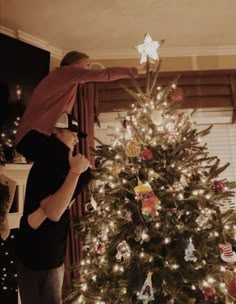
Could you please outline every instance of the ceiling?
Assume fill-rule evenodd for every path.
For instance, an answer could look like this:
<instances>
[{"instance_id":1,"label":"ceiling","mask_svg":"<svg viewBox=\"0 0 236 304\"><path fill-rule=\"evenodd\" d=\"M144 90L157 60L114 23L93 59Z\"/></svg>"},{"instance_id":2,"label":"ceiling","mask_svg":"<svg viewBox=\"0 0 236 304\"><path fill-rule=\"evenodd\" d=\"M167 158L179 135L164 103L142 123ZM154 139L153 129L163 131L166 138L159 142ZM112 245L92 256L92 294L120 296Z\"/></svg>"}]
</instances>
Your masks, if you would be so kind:
<instances>
[{"instance_id":1,"label":"ceiling","mask_svg":"<svg viewBox=\"0 0 236 304\"><path fill-rule=\"evenodd\" d=\"M236 36L235 32L236 16L236 0L108 0L42 0L38 1L30 0L0 0L0 24L2 29L9 30L17 33L18 38L25 37L32 38L59 52L63 52L74 49L88 53L93 58L127 58L138 57L137 51L133 47L143 42L145 32L149 33L154 40L166 40L160 51L160 56L184 56L198 54L204 55L215 54L236 54Z\"/></svg>"}]
</instances>

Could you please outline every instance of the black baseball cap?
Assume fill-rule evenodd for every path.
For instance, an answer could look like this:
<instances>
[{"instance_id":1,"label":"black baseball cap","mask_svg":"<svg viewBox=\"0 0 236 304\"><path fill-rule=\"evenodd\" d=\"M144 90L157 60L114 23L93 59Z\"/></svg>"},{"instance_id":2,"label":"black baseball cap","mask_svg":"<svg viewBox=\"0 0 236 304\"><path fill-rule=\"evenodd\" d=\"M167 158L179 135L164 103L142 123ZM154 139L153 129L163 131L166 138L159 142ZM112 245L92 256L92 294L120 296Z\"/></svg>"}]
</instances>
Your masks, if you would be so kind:
<instances>
[{"instance_id":1,"label":"black baseball cap","mask_svg":"<svg viewBox=\"0 0 236 304\"><path fill-rule=\"evenodd\" d=\"M78 123L71 114L65 113L63 113L57 121L54 127L56 128L63 129L67 129L78 134L78 137L84 138L87 137L87 134L79 129Z\"/></svg>"}]
</instances>

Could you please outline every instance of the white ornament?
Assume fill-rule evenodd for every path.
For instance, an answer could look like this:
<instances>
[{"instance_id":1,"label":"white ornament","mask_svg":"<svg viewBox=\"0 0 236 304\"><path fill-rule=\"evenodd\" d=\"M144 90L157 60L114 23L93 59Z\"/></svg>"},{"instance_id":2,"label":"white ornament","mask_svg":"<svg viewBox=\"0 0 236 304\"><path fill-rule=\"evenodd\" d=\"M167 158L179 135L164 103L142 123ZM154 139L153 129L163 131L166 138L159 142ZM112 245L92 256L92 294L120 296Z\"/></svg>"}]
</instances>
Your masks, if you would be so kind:
<instances>
[{"instance_id":1,"label":"white ornament","mask_svg":"<svg viewBox=\"0 0 236 304\"><path fill-rule=\"evenodd\" d=\"M144 302L145 304L154 300L154 294L152 284L151 278L153 273L149 272L142 288L140 293L139 294L138 298L139 300L143 300L143 304Z\"/></svg>"},{"instance_id":2,"label":"white ornament","mask_svg":"<svg viewBox=\"0 0 236 304\"><path fill-rule=\"evenodd\" d=\"M212 223L211 225L210 220L212 219L207 216L203 215L199 215L197 219L196 218L196 222L199 226L203 228L207 228L210 229L212 227Z\"/></svg>"},{"instance_id":3,"label":"white ornament","mask_svg":"<svg viewBox=\"0 0 236 304\"><path fill-rule=\"evenodd\" d=\"M150 117L153 123L158 126L162 124L163 119L162 117L162 113L158 110L153 110L150 115Z\"/></svg>"},{"instance_id":4,"label":"white ornament","mask_svg":"<svg viewBox=\"0 0 236 304\"><path fill-rule=\"evenodd\" d=\"M232 250L232 246L231 243L227 242L226 242L222 244L219 244L219 247L221 251L221 259L229 265L234 265L236 262L236 253Z\"/></svg>"},{"instance_id":5,"label":"white ornament","mask_svg":"<svg viewBox=\"0 0 236 304\"><path fill-rule=\"evenodd\" d=\"M197 257L195 257L193 252L195 251L194 244L193 246L192 239L190 239L189 243L185 251L185 258L184 256L185 261L191 261L195 262L197 261Z\"/></svg>"},{"instance_id":6,"label":"white ornament","mask_svg":"<svg viewBox=\"0 0 236 304\"><path fill-rule=\"evenodd\" d=\"M150 35L148 34L145 35L144 43L140 45L136 46L136 48L141 55L140 65L146 62L147 61L147 57L149 57L154 60L159 60L159 57L157 51L160 46L164 41L163 40L159 41L153 41Z\"/></svg>"},{"instance_id":7,"label":"white ornament","mask_svg":"<svg viewBox=\"0 0 236 304\"><path fill-rule=\"evenodd\" d=\"M92 195L91 200L91 204L95 211L97 208L97 203Z\"/></svg>"},{"instance_id":8,"label":"white ornament","mask_svg":"<svg viewBox=\"0 0 236 304\"><path fill-rule=\"evenodd\" d=\"M130 258L131 252L130 248L126 241L125 240L121 242L117 245L117 252L116 257L117 261L122 262L120 261L127 260Z\"/></svg>"}]
</instances>

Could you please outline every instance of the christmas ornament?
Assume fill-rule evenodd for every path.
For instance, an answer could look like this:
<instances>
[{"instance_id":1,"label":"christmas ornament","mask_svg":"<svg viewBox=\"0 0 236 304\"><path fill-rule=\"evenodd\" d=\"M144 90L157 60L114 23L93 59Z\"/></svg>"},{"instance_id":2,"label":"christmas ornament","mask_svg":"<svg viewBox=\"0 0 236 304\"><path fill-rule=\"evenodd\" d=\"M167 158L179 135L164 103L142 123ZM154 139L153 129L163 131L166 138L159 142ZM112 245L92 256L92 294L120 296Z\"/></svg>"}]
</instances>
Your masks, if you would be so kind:
<instances>
[{"instance_id":1,"label":"christmas ornament","mask_svg":"<svg viewBox=\"0 0 236 304\"><path fill-rule=\"evenodd\" d=\"M150 237L148 233L148 229L146 228L141 227L143 226L137 226L135 230L135 241L139 242L141 244L145 243L143 242L148 242L150 241Z\"/></svg>"},{"instance_id":2,"label":"christmas ornament","mask_svg":"<svg viewBox=\"0 0 236 304\"><path fill-rule=\"evenodd\" d=\"M221 259L229 265L234 265L236 262L236 255L234 251L232 251L232 245L228 242L226 242L222 244L219 244L219 246L221 253Z\"/></svg>"},{"instance_id":3,"label":"christmas ornament","mask_svg":"<svg viewBox=\"0 0 236 304\"><path fill-rule=\"evenodd\" d=\"M180 88L175 88L171 91L170 98L171 100L175 102L178 102L182 100L183 98L183 90Z\"/></svg>"},{"instance_id":4,"label":"christmas ornament","mask_svg":"<svg viewBox=\"0 0 236 304\"><path fill-rule=\"evenodd\" d=\"M138 199L140 199L142 204L142 213L146 221L151 221L153 217L154 217L157 215L157 211L159 200L156 196L151 187L149 183L142 183L140 180L138 183L138 186L135 187L134 190L138 195Z\"/></svg>"},{"instance_id":5,"label":"christmas ornament","mask_svg":"<svg viewBox=\"0 0 236 304\"><path fill-rule=\"evenodd\" d=\"M203 287L202 290L202 292L204 296L204 300L207 301L213 301L213 303L217 303L218 299L217 300L216 290L214 288L210 287Z\"/></svg>"},{"instance_id":6,"label":"christmas ornament","mask_svg":"<svg viewBox=\"0 0 236 304\"><path fill-rule=\"evenodd\" d=\"M119 260L119 262L128 260L130 258L131 252L130 248L126 241L125 240L121 242L117 245L117 251L116 258L118 262Z\"/></svg>"},{"instance_id":7,"label":"christmas ornament","mask_svg":"<svg viewBox=\"0 0 236 304\"><path fill-rule=\"evenodd\" d=\"M115 175L119 175L121 171L121 168L119 163L117 162L116 161L113 165L112 169L112 173Z\"/></svg>"},{"instance_id":8,"label":"christmas ornament","mask_svg":"<svg viewBox=\"0 0 236 304\"><path fill-rule=\"evenodd\" d=\"M150 220L156 216L157 214L158 205L160 201L159 200L155 194L154 192L149 192L144 194L142 194L142 201L141 199L142 205L142 213L145 219ZM150 217L148 216L151 216L151 218Z\"/></svg>"},{"instance_id":9,"label":"christmas ornament","mask_svg":"<svg viewBox=\"0 0 236 304\"><path fill-rule=\"evenodd\" d=\"M138 187L137 185L134 189L135 193L139 194L138 195L142 193L149 192L153 191L149 183L143 183L140 181L138 181Z\"/></svg>"},{"instance_id":10,"label":"christmas ornament","mask_svg":"<svg viewBox=\"0 0 236 304\"><path fill-rule=\"evenodd\" d=\"M165 120L165 124L164 126L166 130L169 134L175 135L176 134L175 131L176 127L175 123L175 119L173 118L170 119L166 121Z\"/></svg>"},{"instance_id":11,"label":"christmas ornament","mask_svg":"<svg viewBox=\"0 0 236 304\"><path fill-rule=\"evenodd\" d=\"M176 182L172 185L172 189L175 191L179 191L183 190L183 187L181 183L180 182Z\"/></svg>"},{"instance_id":12,"label":"christmas ornament","mask_svg":"<svg viewBox=\"0 0 236 304\"><path fill-rule=\"evenodd\" d=\"M222 182L220 181L214 181L213 184L212 189L217 193L218 192L222 192L224 190L224 186Z\"/></svg>"},{"instance_id":13,"label":"christmas ornament","mask_svg":"<svg viewBox=\"0 0 236 304\"><path fill-rule=\"evenodd\" d=\"M226 270L224 272L224 280L227 282L231 281L234 277L234 273L232 271Z\"/></svg>"},{"instance_id":14,"label":"christmas ornament","mask_svg":"<svg viewBox=\"0 0 236 304\"><path fill-rule=\"evenodd\" d=\"M236 278L234 278L234 279L227 283L226 286L228 292L231 296L236 297Z\"/></svg>"},{"instance_id":15,"label":"christmas ornament","mask_svg":"<svg viewBox=\"0 0 236 304\"><path fill-rule=\"evenodd\" d=\"M136 140L130 140L127 145L125 152L128 157L138 157L140 154L140 148L137 143Z\"/></svg>"},{"instance_id":16,"label":"christmas ornament","mask_svg":"<svg viewBox=\"0 0 236 304\"><path fill-rule=\"evenodd\" d=\"M95 246L94 250L97 254L101 255L105 253L105 244L103 243L97 243Z\"/></svg>"},{"instance_id":17,"label":"christmas ornament","mask_svg":"<svg viewBox=\"0 0 236 304\"><path fill-rule=\"evenodd\" d=\"M97 209L97 203L94 198L95 197L91 196L90 201L91 202L88 202L85 206L85 211L87 212L91 212Z\"/></svg>"},{"instance_id":18,"label":"christmas ornament","mask_svg":"<svg viewBox=\"0 0 236 304\"><path fill-rule=\"evenodd\" d=\"M101 230L99 234L98 233L98 238L103 242L107 241L108 239L108 235L105 229L103 228L101 228Z\"/></svg>"},{"instance_id":19,"label":"christmas ornament","mask_svg":"<svg viewBox=\"0 0 236 304\"><path fill-rule=\"evenodd\" d=\"M97 208L97 203L92 195L90 201L91 204L95 211Z\"/></svg>"},{"instance_id":20,"label":"christmas ornament","mask_svg":"<svg viewBox=\"0 0 236 304\"><path fill-rule=\"evenodd\" d=\"M164 296L167 296L169 292L168 293L168 289L167 284L165 280L164 279L161 286L162 288L162 292Z\"/></svg>"},{"instance_id":21,"label":"christmas ornament","mask_svg":"<svg viewBox=\"0 0 236 304\"><path fill-rule=\"evenodd\" d=\"M138 299L143 301L144 304L145 304L154 300L154 294L152 284L151 278L153 273L149 272L142 288L139 294Z\"/></svg>"},{"instance_id":22,"label":"christmas ornament","mask_svg":"<svg viewBox=\"0 0 236 304\"><path fill-rule=\"evenodd\" d=\"M133 127L132 128L132 124L131 121L126 119L127 120L124 120L122 124L123 124L123 125L126 130L125 135L125 139L128 140L133 138L135 134L135 131Z\"/></svg>"},{"instance_id":23,"label":"christmas ornament","mask_svg":"<svg viewBox=\"0 0 236 304\"><path fill-rule=\"evenodd\" d=\"M154 60L159 60L159 57L157 51L160 46L164 41L165 40L157 41L153 41L150 35L148 34L145 35L144 43L140 45L136 46L136 48L141 55L140 65L146 62L148 57Z\"/></svg>"},{"instance_id":24,"label":"christmas ornament","mask_svg":"<svg viewBox=\"0 0 236 304\"><path fill-rule=\"evenodd\" d=\"M184 256L185 261L191 261L195 262L197 261L197 257L193 255L195 254L194 253L195 249L194 246L192 242L192 239L190 239L187 247L185 251L185 258Z\"/></svg>"},{"instance_id":25,"label":"christmas ornament","mask_svg":"<svg viewBox=\"0 0 236 304\"><path fill-rule=\"evenodd\" d=\"M148 161L146 160L151 160L153 159L153 155L152 151L146 148L141 152L141 155L140 155L142 159Z\"/></svg>"},{"instance_id":26,"label":"christmas ornament","mask_svg":"<svg viewBox=\"0 0 236 304\"><path fill-rule=\"evenodd\" d=\"M199 226L205 228L205 229L209 229L213 226L212 225L209 220L209 217L204 215L200 215L196 220L196 222Z\"/></svg>"},{"instance_id":27,"label":"christmas ornament","mask_svg":"<svg viewBox=\"0 0 236 304\"><path fill-rule=\"evenodd\" d=\"M88 212L92 212L94 209L91 203L90 202L86 204L85 207L85 211Z\"/></svg>"},{"instance_id":28,"label":"christmas ornament","mask_svg":"<svg viewBox=\"0 0 236 304\"><path fill-rule=\"evenodd\" d=\"M156 110L154 110L150 113L150 117L153 123L158 126L162 124L163 120L162 113L158 110L154 109Z\"/></svg>"}]
</instances>

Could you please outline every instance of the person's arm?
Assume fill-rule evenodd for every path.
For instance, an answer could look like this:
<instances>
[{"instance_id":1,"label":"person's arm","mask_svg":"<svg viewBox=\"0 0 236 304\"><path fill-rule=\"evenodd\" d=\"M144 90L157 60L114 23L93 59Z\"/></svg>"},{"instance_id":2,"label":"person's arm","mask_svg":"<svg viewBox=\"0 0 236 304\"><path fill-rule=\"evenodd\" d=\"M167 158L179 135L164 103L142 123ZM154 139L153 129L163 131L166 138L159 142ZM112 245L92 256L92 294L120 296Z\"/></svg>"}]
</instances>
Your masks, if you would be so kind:
<instances>
[{"instance_id":1,"label":"person's arm","mask_svg":"<svg viewBox=\"0 0 236 304\"><path fill-rule=\"evenodd\" d=\"M53 194L47 197L40 202L40 206L44 212L47 217L48 218L53 221L59 221L59 220L61 216L69 205L72 199L73 193L79 178L80 174L70 170L63 184L56 193Z\"/></svg>"},{"instance_id":2,"label":"person's arm","mask_svg":"<svg viewBox=\"0 0 236 304\"><path fill-rule=\"evenodd\" d=\"M28 224L35 230L39 228L39 227L46 218L48 218L53 221L58 221L63 213L69 205L71 201L73 193L79 178L80 174L70 170L65 181L58 191L42 200L40 203L40 207L30 214L28 216Z\"/></svg>"},{"instance_id":3,"label":"person's arm","mask_svg":"<svg viewBox=\"0 0 236 304\"><path fill-rule=\"evenodd\" d=\"M27 220L30 227L36 230L36 229L40 228L39 227L42 223L47 217L45 213L41 207L40 207L33 212L34 213L29 214Z\"/></svg>"},{"instance_id":4,"label":"person's arm","mask_svg":"<svg viewBox=\"0 0 236 304\"><path fill-rule=\"evenodd\" d=\"M82 173L87 170L89 165L89 161L83 155L79 154L75 156L72 155L72 150L69 153L69 159L70 169L68 174L62 186L53 194L47 197L40 202L40 206L43 210L48 218L53 221L58 221L70 203L79 178Z\"/></svg>"},{"instance_id":5,"label":"person's arm","mask_svg":"<svg viewBox=\"0 0 236 304\"><path fill-rule=\"evenodd\" d=\"M82 173L79 177L78 181L76 185L76 188L73 193L71 200L68 205L68 208L70 208L75 200L75 198L90 181L91 181L92 177L91 169L89 167L87 170ZM47 217L46 212L45 214L44 210L40 207L28 216L28 224L34 229L38 229L39 227L42 223Z\"/></svg>"},{"instance_id":6,"label":"person's arm","mask_svg":"<svg viewBox=\"0 0 236 304\"><path fill-rule=\"evenodd\" d=\"M47 197L40 202L40 207L28 216L28 223L33 229L37 229L42 223L46 218L48 218L53 221L58 221L68 206L69 206L72 199L73 195L75 189L79 178L82 173L87 170L89 165L89 161L81 154L77 154L76 156L72 156L72 152L70 150L69 157L70 169L68 174L62 186L53 194Z\"/></svg>"},{"instance_id":7,"label":"person's arm","mask_svg":"<svg viewBox=\"0 0 236 304\"><path fill-rule=\"evenodd\" d=\"M65 77L65 81L77 81L80 83L93 82L112 81L127 78L136 77L137 75L144 74L146 71L146 66L144 65L140 65L137 67L112 67L99 70L85 69L80 68L73 66L66 66L61 68L61 72L63 73Z\"/></svg>"}]
</instances>

